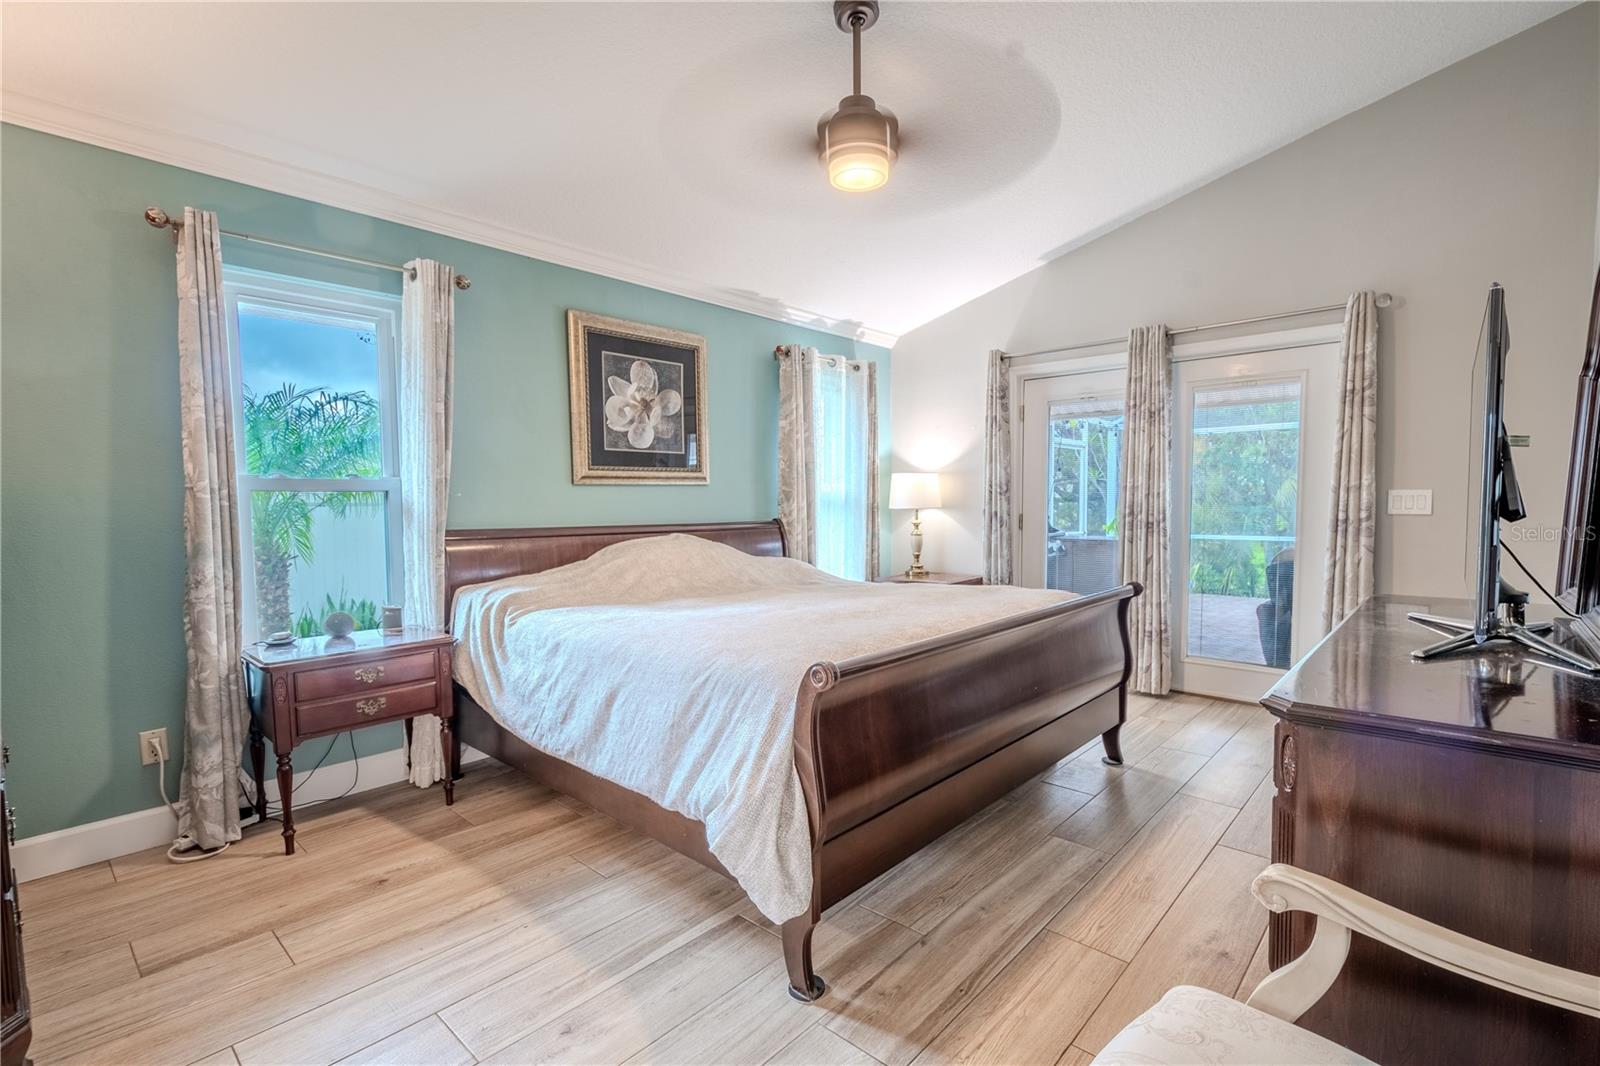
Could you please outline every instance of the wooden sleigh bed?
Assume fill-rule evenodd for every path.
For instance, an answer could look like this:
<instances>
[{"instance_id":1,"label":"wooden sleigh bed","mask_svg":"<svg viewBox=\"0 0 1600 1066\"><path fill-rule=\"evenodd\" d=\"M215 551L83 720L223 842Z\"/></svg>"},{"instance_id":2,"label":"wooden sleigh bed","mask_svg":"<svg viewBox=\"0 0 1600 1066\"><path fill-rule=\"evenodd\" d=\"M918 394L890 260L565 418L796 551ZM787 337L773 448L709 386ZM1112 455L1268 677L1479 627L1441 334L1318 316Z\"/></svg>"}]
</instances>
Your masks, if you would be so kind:
<instances>
[{"instance_id":1,"label":"wooden sleigh bed","mask_svg":"<svg viewBox=\"0 0 1600 1066\"><path fill-rule=\"evenodd\" d=\"M811 935L824 910L1099 735L1109 763L1120 764L1119 730L1125 719L1126 684L1131 668L1127 623L1128 607L1140 586L1125 586L876 654L816 664L797 683L793 759L808 811L813 881L810 910L782 925L782 939L792 995L807 1002L823 994L827 984L812 970ZM623 540L674 533L692 534L759 556L785 555L783 526L772 522L450 531L446 536L447 603L464 586L563 566ZM458 777L461 743L469 745L724 874L728 873L708 849L704 824L662 807L644 796L540 751L502 727L457 684L451 766Z\"/></svg>"}]
</instances>

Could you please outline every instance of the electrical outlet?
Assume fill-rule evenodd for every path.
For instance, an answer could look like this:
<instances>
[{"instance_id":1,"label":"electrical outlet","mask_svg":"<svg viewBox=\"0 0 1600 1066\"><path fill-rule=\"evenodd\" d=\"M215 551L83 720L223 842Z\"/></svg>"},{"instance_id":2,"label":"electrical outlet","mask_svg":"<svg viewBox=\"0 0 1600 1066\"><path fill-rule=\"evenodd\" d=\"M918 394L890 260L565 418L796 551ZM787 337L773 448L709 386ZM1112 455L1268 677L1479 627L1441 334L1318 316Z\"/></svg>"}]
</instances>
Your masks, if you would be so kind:
<instances>
[{"instance_id":1,"label":"electrical outlet","mask_svg":"<svg viewBox=\"0 0 1600 1066\"><path fill-rule=\"evenodd\" d=\"M166 728L146 730L138 733L140 757L142 765L152 765L169 758L168 737Z\"/></svg>"},{"instance_id":2,"label":"electrical outlet","mask_svg":"<svg viewBox=\"0 0 1600 1066\"><path fill-rule=\"evenodd\" d=\"M1432 491L1423 489L1393 489L1388 492L1387 511L1389 515L1431 515L1433 510L1432 505Z\"/></svg>"}]
</instances>

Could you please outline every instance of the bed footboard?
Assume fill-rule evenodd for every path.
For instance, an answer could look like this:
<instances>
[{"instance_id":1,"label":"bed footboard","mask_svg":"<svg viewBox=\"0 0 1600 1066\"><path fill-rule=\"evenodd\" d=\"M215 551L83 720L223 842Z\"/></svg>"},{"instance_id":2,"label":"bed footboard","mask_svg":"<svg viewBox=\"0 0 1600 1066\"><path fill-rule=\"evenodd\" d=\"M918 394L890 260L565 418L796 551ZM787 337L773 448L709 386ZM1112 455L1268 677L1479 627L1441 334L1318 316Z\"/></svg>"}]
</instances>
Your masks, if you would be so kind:
<instances>
[{"instance_id":1,"label":"bed footboard","mask_svg":"<svg viewBox=\"0 0 1600 1066\"><path fill-rule=\"evenodd\" d=\"M813 898L810 912L784 924L783 937L793 996L808 1001L826 988L811 968L810 932L825 909L1099 734L1109 761L1120 761L1118 731L1125 718L1126 682L1132 669L1127 623L1128 604L1142 589L1129 585L880 654L813 666L802 684L796 709L795 761L807 805L813 846Z\"/></svg>"}]
</instances>

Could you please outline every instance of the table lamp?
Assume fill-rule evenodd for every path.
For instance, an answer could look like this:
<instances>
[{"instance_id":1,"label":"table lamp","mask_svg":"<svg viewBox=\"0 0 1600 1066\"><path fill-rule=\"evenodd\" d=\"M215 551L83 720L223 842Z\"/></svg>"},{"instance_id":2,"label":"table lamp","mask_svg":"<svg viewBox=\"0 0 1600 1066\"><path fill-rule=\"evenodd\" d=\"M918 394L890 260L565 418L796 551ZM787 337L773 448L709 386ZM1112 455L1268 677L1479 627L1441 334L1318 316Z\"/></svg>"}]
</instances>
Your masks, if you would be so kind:
<instances>
[{"instance_id":1,"label":"table lamp","mask_svg":"<svg viewBox=\"0 0 1600 1066\"><path fill-rule=\"evenodd\" d=\"M912 564L905 572L905 576L913 579L926 577L929 572L922 564L920 559L923 541L923 536L920 525L920 509L938 509L941 505L939 477L936 473L908 472L897 472L892 474L889 507L893 509L911 509L913 513L911 538L913 555Z\"/></svg>"}]
</instances>

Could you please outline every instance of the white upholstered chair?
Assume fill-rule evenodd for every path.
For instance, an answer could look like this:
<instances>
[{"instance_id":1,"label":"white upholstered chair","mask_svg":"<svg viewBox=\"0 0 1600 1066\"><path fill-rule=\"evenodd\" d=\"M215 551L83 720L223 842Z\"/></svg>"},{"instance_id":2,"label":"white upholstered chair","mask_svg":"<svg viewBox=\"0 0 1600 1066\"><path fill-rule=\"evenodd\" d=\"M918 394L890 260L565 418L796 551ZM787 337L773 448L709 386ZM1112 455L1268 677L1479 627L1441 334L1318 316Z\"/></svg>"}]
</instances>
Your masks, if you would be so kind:
<instances>
[{"instance_id":1,"label":"white upholstered chair","mask_svg":"<svg viewBox=\"0 0 1600 1066\"><path fill-rule=\"evenodd\" d=\"M1283 864L1272 864L1256 878L1251 891L1272 912L1303 911L1318 916L1312 943L1300 957L1264 978L1244 1004L1210 990L1186 986L1174 988L1116 1035L1093 1061L1100 1066L1261 1066L1370 1064L1370 1060L1292 1024L1330 988L1344 964L1352 930L1451 972L1527 997L1600 1018L1600 978L1561 968L1492 946L1422 920L1323 877Z\"/></svg>"}]
</instances>

